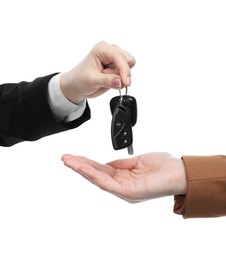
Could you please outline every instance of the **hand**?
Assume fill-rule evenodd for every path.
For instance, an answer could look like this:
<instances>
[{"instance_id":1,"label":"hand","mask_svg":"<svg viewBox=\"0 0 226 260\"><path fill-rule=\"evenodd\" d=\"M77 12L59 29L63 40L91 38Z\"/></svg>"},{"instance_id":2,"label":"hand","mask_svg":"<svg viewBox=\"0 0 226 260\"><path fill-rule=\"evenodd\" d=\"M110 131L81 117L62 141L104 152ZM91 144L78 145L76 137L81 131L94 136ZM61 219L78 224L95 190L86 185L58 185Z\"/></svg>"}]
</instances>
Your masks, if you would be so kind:
<instances>
[{"instance_id":1,"label":"hand","mask_svg":"<svg viewBox=\"0 0 226 260\"><path fill-rule=\"evenodd\" d=\"M63 73L60 80L60 84L62 93L71 101L77 104L83 100L89 98L97 97L105 92L109 89L119 87L119 83L121 79L122 86L129 86L131 83L131 74L130 70L135 64L135 60L130 54L125 51L114 45L110 45L105 42L101 42L94 46L93 48L87 56L78 65L68 72Z\"/></svg>"},{"instance_id":2,"label":"hand","mask_svg":"<svg viewBox=\"0 0 226 260\"><path fill-rule=\"evenodd\" d=\"M62 156L63 163L73 170L79 173L84 177L102 189L111 193L129 202L138 202L165 196L173 195L186 194L186 181L185 170L182 159L178 159L167 153L150 153L127 159L118 160L105 164L101 164L84 157L79 156L67 155Z\"/></svg>"}]
</instances>

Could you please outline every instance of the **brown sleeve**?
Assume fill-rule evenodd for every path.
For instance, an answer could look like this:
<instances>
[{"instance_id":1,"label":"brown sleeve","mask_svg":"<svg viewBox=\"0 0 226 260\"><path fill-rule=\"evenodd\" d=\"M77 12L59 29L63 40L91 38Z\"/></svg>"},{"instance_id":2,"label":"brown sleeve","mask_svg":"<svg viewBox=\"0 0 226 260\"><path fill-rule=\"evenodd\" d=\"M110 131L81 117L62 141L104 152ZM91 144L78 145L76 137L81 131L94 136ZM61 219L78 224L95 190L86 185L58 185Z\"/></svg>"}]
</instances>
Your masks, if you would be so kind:
<instances>
[{"instance_id":1,"label":"brown sleeve","mask_svg":"<svg viewBox=\"0 0 226 260\"><path fill-rule=\"evenodd\" d=\"M182 215L186 218L211 217L215 217L226 216L226 156L219 155L217 156L183 156L182 158L184 162L186 171L187 179L187 192L186 196L175 196L174 212Z\"/></svg>"}]
</instances>

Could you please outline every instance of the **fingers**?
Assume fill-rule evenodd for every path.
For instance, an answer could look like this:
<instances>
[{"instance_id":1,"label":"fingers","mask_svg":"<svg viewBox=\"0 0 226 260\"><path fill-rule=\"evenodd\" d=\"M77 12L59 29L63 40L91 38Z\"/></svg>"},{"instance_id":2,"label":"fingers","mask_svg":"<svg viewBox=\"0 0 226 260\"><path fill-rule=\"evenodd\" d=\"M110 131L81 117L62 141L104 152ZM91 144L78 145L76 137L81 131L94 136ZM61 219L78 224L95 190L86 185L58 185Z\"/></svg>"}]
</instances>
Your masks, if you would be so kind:
<instances>
[{"instance_id":1,"label":"fingers","mask_svg":"<svg viewBox=\"0 0 226 260\"><path fill-rule=\"evenodd\" d=\"M121 52L125 57L128 63L130 68L131 68L136 64L136 60L135 59L131 54L117 46L117 45L112 44L111 46L115 48L116 50Z\"/></svg>"},{"instance_id":2,"label":"fingers","mask_svg":"<svg viewBox=\"0 0 226 260\"><path fill-rule=\"evenodd\" d=\"M63 156L62 155L62 159L66 166L67 166L80 173L81 173L81 167L83 167L82 170L83 172L85 165L85 170L87 170L87 168L91 169L99 174L101 171L101 174L107 176L107 175L112 176L114 176L115 172L115 169L112 167L108 165L97 163L99 162L94 161L82 156L75 156L67 154Z\"/></svg>"},{"instance_id":3,"label":"fingers","mask_svg":"<svg viewBox=\"0 0 226 260\"><path fill-rule=\"evenodd\" d=\"M112 171L109 171L109 170L110 166L108 166L102 165L94 161L90 160L87 158L79 156L75 156L69 155L68 154L61 157L65 165L75 171L82 175L82 176L102 189L108 191L112 193L116 192L119 190L119 186L116 181L112 178L110 174L107 174ZM106 168L108 171L106 172L105 173Z\"/></svg>"},{"instance_id":4,"label":"fingers","mask_svg":"<svg viewBox=\"0 0 226 260\"><path fill-rule=\"evenodd\" d=\"M106 191L111 193L120 198L132 203L144 200L143 199L139 191L137 194L137 187L138 187L136 183L134 183L134 177L131 182L130 178L130 174L127 173L130 171L116 169L115 176L114 176L112 168L113 167L109 165L114 165L118 167L127 169L127 167L135 167L137 159L136 157L131 159L119 160L111 162L107 165L103 165L89 159L85 157L68 155L64 155L62 158L64 164L73 170L79 173L86 179L100 188Z\"/></svg>"},{"instance_id":5,"label":"fingers","mask_svg":"<svg viewBox=\"0 0 226 260\"><path fill-rule=\"evenodd\" d=\"M123 50L116 46L110 45L105 42L101 42L94 47L94 49L96 52L97 57L98 57L104 66L112 69L112 65L113 66L115 71L116 71L115 67L119 71L119 75L122 80L122 83L126 86L132 85L131 84L131 74L130 69L134 66L136 62L133 56L132 56L127 52Z\"/></svg>"},{"instance_id":6,"label":"fingers","mask_svg":"<svg viewBox=\"0 0 226 260\"><path fill-rule=\"evenodd\" d=\"M76 156L76 158L82 162L87 164L91 166L97 170L100 171L104 172L106 174L110 174L108 175L113 176L115 173L115 169L112 167L108 165L99 163L93 160L87 158L83 156ZM70 156L74 157L71 155L65 155L64 159L65 158L69 158L69 156Z\"/></svg>"}]
</instances>

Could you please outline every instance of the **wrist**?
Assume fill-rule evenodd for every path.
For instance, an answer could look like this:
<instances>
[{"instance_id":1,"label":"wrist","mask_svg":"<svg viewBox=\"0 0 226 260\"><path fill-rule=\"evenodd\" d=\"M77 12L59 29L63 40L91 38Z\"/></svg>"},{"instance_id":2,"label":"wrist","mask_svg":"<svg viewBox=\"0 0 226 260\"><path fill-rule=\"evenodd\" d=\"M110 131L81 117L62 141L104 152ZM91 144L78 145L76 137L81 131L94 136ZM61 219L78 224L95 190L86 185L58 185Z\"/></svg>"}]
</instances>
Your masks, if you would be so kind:
<instances>
[{"instance_id":1,"label":"wrist","mask_svg":"<svg viewBox=\"0 0 226 260\"><path fill-rule=\"evenodd\" d=\"M187 191L187 181L186 172L183 160L181 159L177 159L178 161L178 166L176 179L175 184L175 190L174 195L185 195Z\"/></svg>"},{"instance_id":2,"label":"wrist","mask_svg":"<svg viewBox=\"0 0 226 260\"><path fill-rule=\"evenodd\" d=\"M80 95L77 90L79 88L77 88L75 83L73 79L71 79L71 74L70 72L66 72L61 74L59 82L61 91L64 96L70 101L78 105L79 104L85 99L85 98Z\"/></svg>"}]
</instances>

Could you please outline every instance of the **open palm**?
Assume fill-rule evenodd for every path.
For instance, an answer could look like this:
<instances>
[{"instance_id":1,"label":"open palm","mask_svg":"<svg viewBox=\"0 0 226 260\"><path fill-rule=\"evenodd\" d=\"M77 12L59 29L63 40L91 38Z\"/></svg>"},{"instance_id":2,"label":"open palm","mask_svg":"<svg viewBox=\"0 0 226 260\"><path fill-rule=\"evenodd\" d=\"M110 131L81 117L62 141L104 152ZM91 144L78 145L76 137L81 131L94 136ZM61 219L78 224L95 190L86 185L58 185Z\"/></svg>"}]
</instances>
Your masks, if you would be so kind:
<instances>
[{"instance_id":1,"label":"open palm","mask_svg":"<svg viewBox=\"0 0 226 260\"><path fill-rule=\"evenodd\" d=\"M128 159L122 159L110 162L106 164L101 164L97 162L81 156L65 155L61 158L66 166L77 172L90 181L102 189L130 202L137 202L169 195L184 194L186 187L186 183L183 164L181 160L173 157L173 156L167 153L148 153Z\"/></svg>"}]
</instances>

